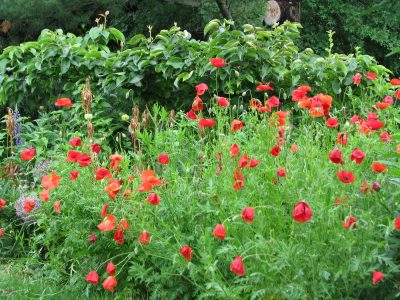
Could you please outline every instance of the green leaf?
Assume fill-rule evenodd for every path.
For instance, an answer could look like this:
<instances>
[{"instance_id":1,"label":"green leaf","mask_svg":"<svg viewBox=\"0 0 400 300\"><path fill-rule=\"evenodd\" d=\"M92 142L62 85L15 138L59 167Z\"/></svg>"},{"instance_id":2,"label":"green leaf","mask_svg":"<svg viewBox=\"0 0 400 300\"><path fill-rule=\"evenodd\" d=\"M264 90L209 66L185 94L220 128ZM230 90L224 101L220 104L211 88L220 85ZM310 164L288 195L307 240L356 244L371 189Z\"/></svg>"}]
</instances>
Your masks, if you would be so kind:
<instances>
[{"instance_id":1,"label":"green leaf","mask_svg":"<svg viewBox=\"0 0 400 300\"><path fill-rule=\"evenodd\" d=\"M166 63L166 64L171 66L176 69L181 69L184 65L185 64L183 60L181 58L177 57L171 57Z\"/></svg>"},{"instance_id":2,"label":"green leaf","mask_svg":"<svg viewBox=\"0 0 400 300\"><path fill-rule=\"evenodd\" d=\"M206 26L205 25L204 32L205 37L210 31L214 31L219 28L219 20L214 20L210 21Z\"/></svg>"},{"instance_id":3,"label":"green leaf","mask_svg":"<svg viewBox=\"0 0 400 300\"><path fill-rule=\"evenodd\" d=\"M70 66L70 61L68 60L62 60L61 65L61 74L64 74L69 70Z\"/></svg>"},{"instance_id":4,"label":"green leaf","mask_svg":"<svg viewBox=\"0 0 400 300\"><path fill-rule=\"evenodd\" d=\"M113 37L118 41L126 42L125 41L125 37L122 32L117 29L113 27L112 27L108 28L108 29Z\"/></svg>"},{"instance_id":5,"label":"green leaf","mask_svg":"<svg viewBox=\"0 0 400 300\"><path fill-rule=\"evenodd\" d=\"M89 32L89 36L92 40L96 40L100 35L101 33L101 29L98 27L95 27L91 28Z\"/></svg>"}]
</instances>

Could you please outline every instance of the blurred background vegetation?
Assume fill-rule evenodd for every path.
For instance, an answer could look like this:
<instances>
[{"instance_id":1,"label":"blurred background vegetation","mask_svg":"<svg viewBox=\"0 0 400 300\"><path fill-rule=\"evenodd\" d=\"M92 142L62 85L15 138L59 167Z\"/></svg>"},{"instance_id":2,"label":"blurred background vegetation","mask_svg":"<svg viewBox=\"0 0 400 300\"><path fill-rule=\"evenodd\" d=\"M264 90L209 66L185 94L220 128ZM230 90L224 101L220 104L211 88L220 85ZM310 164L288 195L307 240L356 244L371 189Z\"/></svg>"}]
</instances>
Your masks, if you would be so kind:
<instances>
[{"instance_id":1,"label":"blurred background vegetation","mask_svg":"<svg viewBox=\"0 0 400 300\"><path fill-rule=\"evenodd\" d=\"M262 18L266 11L266 0L116 0L71 0L67 1L59 0L1 0L0 5L0 50L9 45L15 45L28 40L36 40L42 29L47 28L54 30L60 28L67 32L82 34L95 25L95 20L98 14L110 11L109 24L119 29L128 37L138 33L144 33L148 35L148 25L152 25L152 32L157 33L162 29L167 29L175 22L182 28L190 31L195 39L203 39L203 27L209 20L226 16L220 6L225 6L238 26L247 23L262 27ZM312 0L301 0L301 23L303 27L301 43L303 48L310 47L320 54L329 44L327 30L335 31L335 51L341 53L353 53L356 47L360 47L361 51L377 58L379 62L398 74L400 73L400 1L386 0L332 0L328 1Z\"/></svg>"}]
</instances>

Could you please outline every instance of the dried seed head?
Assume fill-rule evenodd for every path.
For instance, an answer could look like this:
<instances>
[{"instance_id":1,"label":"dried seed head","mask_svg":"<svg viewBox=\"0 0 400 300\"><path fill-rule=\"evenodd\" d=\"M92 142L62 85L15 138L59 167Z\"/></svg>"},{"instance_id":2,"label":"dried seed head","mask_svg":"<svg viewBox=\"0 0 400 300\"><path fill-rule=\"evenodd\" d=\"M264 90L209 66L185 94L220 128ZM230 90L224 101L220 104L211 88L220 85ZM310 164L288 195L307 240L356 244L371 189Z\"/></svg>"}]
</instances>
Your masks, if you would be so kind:
<instances>
[{"instance_id":1,"label":"dried seed head","mask_svg":"<svg viewBox=\"0 0 400 300\"><path fill-rule=\"evenodd\" d=\"M175 123L175 111L173 110L172 109L169 113L169 123L170 127L173 127Z\"/></svg>"},{"instance_id":2,"label":"dried seed head","mask_svg":"<svg viewBox=\"0 0 400 300\"><path fill-rule=\"evenodd\" d=\"M88 120L87 126L87 130L89 139L92 140L94 135L94 128L93 124L89 121Z\"/></svg>"},{"instance_id":3,"label":"dried seed head","mask_svg":"<svg viewBox=\"0 0 400 300\"><path fill-rule=\"evenodd\" d=\"M82 104L84 109L87 114L90 113L91 109L91 105L93 98L93 94L91 90L90 83L90 77L87 77L85 85L82 90L81 94L82 100Z\"/></svg>"}]
</instances>

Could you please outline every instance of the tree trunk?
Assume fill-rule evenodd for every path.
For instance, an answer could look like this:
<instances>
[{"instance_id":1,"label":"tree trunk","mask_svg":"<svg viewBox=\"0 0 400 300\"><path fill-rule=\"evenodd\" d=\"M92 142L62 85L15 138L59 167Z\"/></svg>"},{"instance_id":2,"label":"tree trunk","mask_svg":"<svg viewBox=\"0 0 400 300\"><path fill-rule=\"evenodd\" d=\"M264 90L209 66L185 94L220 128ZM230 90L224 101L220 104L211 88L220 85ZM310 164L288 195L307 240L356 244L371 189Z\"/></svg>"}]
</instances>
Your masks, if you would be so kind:
<instances>
[{"instance_id":1,"label":"tree trunk","mask_svg":"<svg viewBox=\"0 0 400 300\"><path fill-rule=\"evenodd\" d=\"M264 17L264 23L270 26L276 23L282 23L287 20L294 22L301 22L301 14L300 6L301 0L271 0L267 2L267 11Z\"/></svg>"},{"instance_id":2,"label":"tree trunk","mask_svg":"<svg viewBox=\"0 0 400 300\"><path fill-rule=\"evenodd\" d=\"M215 0L218 6L220 11L224 18L228 20L232 19L232 16L229 8L225 0Z\"/></svg>"}]
</instances>

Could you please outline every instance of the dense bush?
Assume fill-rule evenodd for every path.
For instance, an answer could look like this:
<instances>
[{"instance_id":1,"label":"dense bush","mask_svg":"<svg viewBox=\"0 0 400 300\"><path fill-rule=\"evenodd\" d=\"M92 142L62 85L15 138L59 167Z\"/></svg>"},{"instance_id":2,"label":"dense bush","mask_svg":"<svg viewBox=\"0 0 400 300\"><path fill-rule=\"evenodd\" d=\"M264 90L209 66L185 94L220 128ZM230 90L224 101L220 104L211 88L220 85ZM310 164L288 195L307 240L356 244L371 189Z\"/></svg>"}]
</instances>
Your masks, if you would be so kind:
<instances>
[{"instance_id":1,"label":"dense bush","mask_svg":"<svg viewBox=\"0 0 400 300\"><path fill-rule=\"evenodd\" d=\"M79 91L76 87L81 85L88 75L92 78L94 93L98 101L106 100L122 110L128 111L132 103L149 104L156 101L163 104L177 107L191 102L192 98L190 93L192 85L203 80L212 88L217 88L215 79L222 83L218 88L226 95L244 95L251 96L252 87L258 82L272 81L280 86L279 95L283 100L287 99L292 87L298 84L311 84L319 88L321 92L335 95L347 103L346 90L352 83L352 76L357 72L365 74L369 71L373 71L383 78L387 77L389 71L376 63L374 58L364 55L340 55L329 52L322 56L314 54L312 50L299 51L294 41L299 37L299 24L286 23L271 30L267 30L249 25L244 25L242 30L231 29L231 22L222 22L214 19L204 28L209 40L203 42L192 39L189 33L175 26L168 30L163 30L155 36L147 38L143 35L136 35L120 47L125 41L123 34L115 28L94 27L85 36L81 37L57 31L44 30L37 42L30 42L17 46L7 47L0 56L0 104L13 106L17 104L23 112L37 110L40 105L46 106L59 96L76 97ZM224 70L214 71L208 59L216 56L223 58L230 63Z\"/></svg>"}]
</instances>

